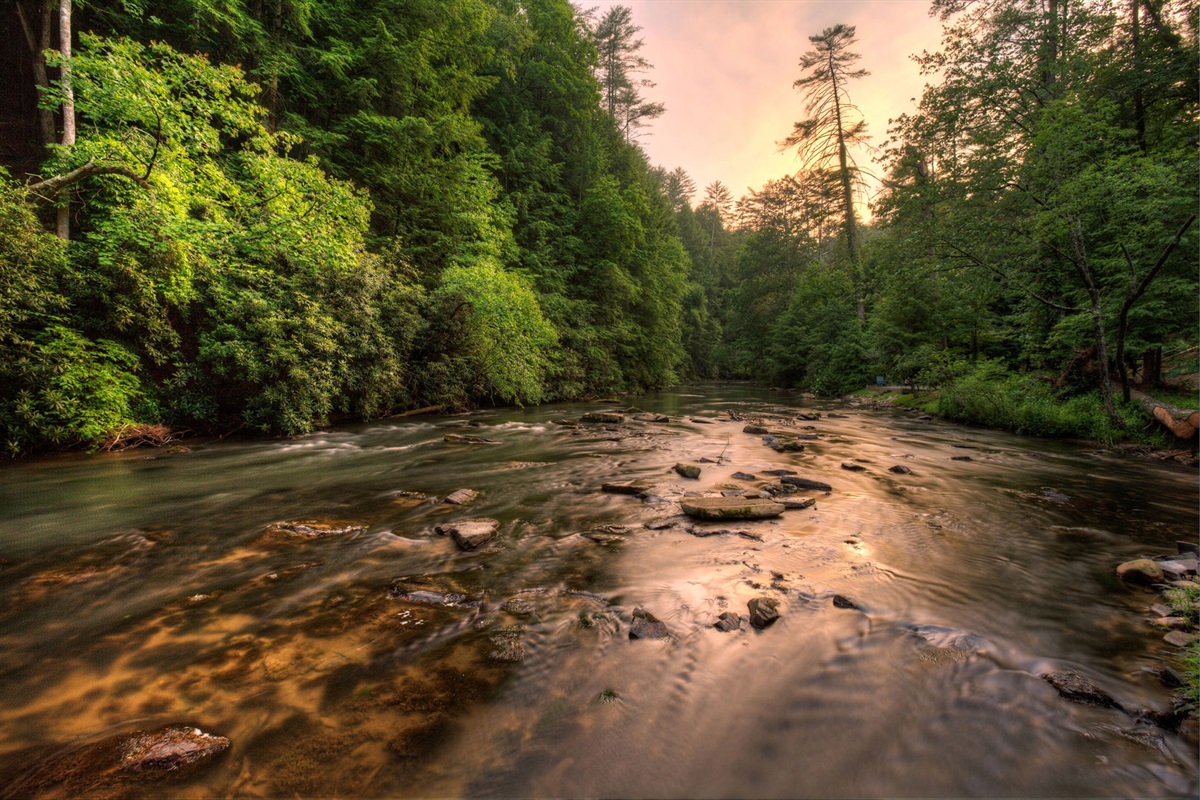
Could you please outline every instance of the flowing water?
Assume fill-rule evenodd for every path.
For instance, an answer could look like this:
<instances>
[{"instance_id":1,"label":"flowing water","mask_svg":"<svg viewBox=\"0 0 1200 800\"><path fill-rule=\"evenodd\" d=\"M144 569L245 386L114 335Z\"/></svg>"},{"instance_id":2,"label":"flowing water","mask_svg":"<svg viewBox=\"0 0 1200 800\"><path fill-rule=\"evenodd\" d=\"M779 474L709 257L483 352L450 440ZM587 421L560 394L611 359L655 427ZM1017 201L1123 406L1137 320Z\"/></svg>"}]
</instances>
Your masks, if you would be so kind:
<instances>
[{"instance_id":1,"label":"flowing water","mask_svg":"<svg viewBox=\"0 0 1200 800\"><path fill-rule=\"evenodd\" d=\"M1195 741L1138 722L1128 712L1068 702L1040 675L1076 671L1132 710L1171 705L1157 674L1172 652L1147 621L1152 594L1119 586L1112 570L1130 557L1174 553L1176 540L1196 538L1197 474L1187 468L884 411L806 404L794 395L735 385L689 387L633 400L645 411L669 415L669 423L629 419L621 426L555 424L607 406L575 404L379 422L284 441L196 444L192 450L49 458L0 467L0 796L226 797L331 796L633 797L1196 796ZM233 745L206 768L164 781L123 777L97 754L95 743L179 722L230 738ZM768 521L697 525L698 537L675 502L685 493L755 488L780 467L833 484L812 506ZM717 631L712 623L726 609L746 616L749 599L777 598L782 618L764 630ZM500 521L498 539L464 552L434 526L477 515ZM801 453L776 453L731 416L762 416L771 428L818 435ZM358 528L308 541L268 530L284 520L324 520ZM670 640L631 640L628 631L639 606L666 623ZM662 503L599 491L605 481L647 480ZM468 507L437 502L461 487L481 493ZM485 436L500 444L447 444L446 433ZM678 461L703 467L698 481L670 470ZM823 410L819 421L790 418Z\"/></svg>"}]
</instances>

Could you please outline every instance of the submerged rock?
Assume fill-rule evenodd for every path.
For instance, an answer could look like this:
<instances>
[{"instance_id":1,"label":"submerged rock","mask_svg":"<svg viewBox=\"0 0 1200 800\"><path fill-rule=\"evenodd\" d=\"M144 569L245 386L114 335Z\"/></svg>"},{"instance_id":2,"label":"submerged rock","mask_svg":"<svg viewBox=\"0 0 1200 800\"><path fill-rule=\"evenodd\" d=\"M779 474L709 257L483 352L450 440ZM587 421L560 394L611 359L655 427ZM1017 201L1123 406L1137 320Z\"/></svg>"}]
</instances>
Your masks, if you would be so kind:
<instances>
[{"instance_id":1,"label":"submerged rock","mask_svg":"<svg viewBox=\"0 0 1200 800\"><path fill-rule=\"evenodd\" d=\"M843 609L860 610L858 605L852 600L840 594L835 594L832 599L832 602L835 607Z\"/></svg>"},{"instance_id":2,"label":"submerged rock","mask_svg":"<svg viewBox=\"0 0 1200 800\"><path fill-rule=\"evenodd\" d=\"M438 534L451 536L462 550L472 550L492 540L497 534L499 521L488 518L476 518L437 526L435 530Z\"/></svg>"},{"instance_id":3,"label":"submerged rock","mask_svg":"<svg viewBox=\"0 0 1200 800\"><path fill-rule=\"evenodd\" d=\"M366 530L366 526L335 521L307 520L275 522L267 528L266 534L272 538L310 541L335 536L360 533Z\"/></svg>"},{"instance_id":4,"label":"submerged rock","mask_svg":"<svg viewBox=\"0 0 1200 800\"><path fill-rule=\"evenodd\" d=\"M228 738L204 733L199 728L178 726L165 728L151 733L137 733L123 745L119 768L123 771L141 773L167 773L208 761L228 749L231 743Z\"/></svg>"},{"instance_id":5,"label":"submerged rock","mask_svg":"<svg viewBox=\"0 0 1200 800\"><path fill-rule=\"evenodd\" d=\"M736 480L751 481L757 480L756 476L752 474L741 472L734 472L731 477Z\"/></svg>"},{"instance_id":6,"label":"submerged rock","mask_svg":"<svg viewBox=\"0 0 1200 800\"><path fill-rule=\"evenodd\" d=\"M794 439L782 439L769 443L770 448L778 452L801 452L805 450L805 445Z\"/></svg>"},{"instance_id":7,"label":"submerged rock","mask_svg":"<svg viewBox=\"0 0 1200 800\"><path fill-rule=\"evenodd\" d=\"M460 489L450 494L444 499L444 503L455 505L462 505L467 504L475 500L478 496L478 492L468 489Z\"/></svg>"},{"instance_id":8,"label":"submerged rock","mask_svg":"<svg viewBox=\"0 0 1200 800\"><path fill-rule=\"evenodd\" d=\"M633 620L629 633L629 639L670 639L670 633L667 627L652 614L641 607L634 609Z\"/></svg>"},{"instance_id":9,"label":"submerged rock","mask_svg":"<svg viewBox=\"0 0 1200 800\"><path fill-rule=\"evenodd\" d=\"M911 468L903 465L895 465L889 468L889 472L896 474L911 474L912 472Z\"/></svg>"},{"instance_id":10,"label":"submerged rock","mask_svg":"<svg viewBox=\"0 0 1200 800\"><path fill-rule=\"evenodd\" d=\"M849 471L864 471L867 469L863 465L852 462L844 462L840 464L841 469Z\"/></svg>"},{"instance_id":11,"label":"submerged rock","mask_svg":"<svg viewBox=\"0 0 1200 800\"><path fill-rule=\"evenodd\" d=\"M757 435L769 434L769 431L766 427L758 425L746 425L743 429L743 433Z\"/></svg>"},{"instance_id":12,"label":"submerged rock","mask_svg":"<svg viewBox=\"0 0 1200 800\"><path fill-rule=\"evenodd\" d=\"M701 472L701 468L694 465L687 465L680 463L676 463L673 468L676 473L683 477L693 479L699 479Z\"/></svg>"},{"instance_id":13,"label":"submerged rock","mask_svg":"<svg viewBox=\"0 0 1200 800\"><path fill-rule=\"evenodd\" d=\"M1116 573L1120 579L1129 583L1146 584L1161 583L1164 579L1164 573L1158 564L1148 559L1137 559L1122 564L1117 567Z\"/></svg>"},{"instance_id":14,"label":"submerged rock","mask_svg":"<svg viewBox=\"0 0 1200 800\"><path fill-rule=\"evenodd\" d=\"M771 469L769 470L762 470L763 474L777 477L786 476L793 476L797 474L794 470L782 469Z\"/></svg>"},{"instance_id":15,"label":"submerged rock","mask_svg":"<svg viewBox=\"0 0 1200 800\"><path fill-rule=\"evenodd\" d=\"M771 500L740 498L714 497L700 497L680 499L680 506L684 513L694 518L714 520L737 519L760 519L778 516L785 510L784 506Z\"/></svg>"},{"instance_id":16,"label":"submerged rock","mask_svg":"<svg viewBox=\"0 0 1200 800\"><path fill-rule=\"evenodd\" d=\"M640 495L650 488L649 484L640 481L620 483L620 482L604 483L601 488L603 492L630 495Z\"/></svg>"},{"instance_id":17,"label":"submerged rock","mask_svg":"<svg viewBox=\"0 0 1200 800\"><path fill-rule=\"evenodd\" d=\"M802 510L814 506L816 501L815 498L802 498L780 497L773 501L782 505L787 510Z\"/></svg>"},{"instance_id":18,"label":"submerged rock","mask_svg":"<svg viewBox=\"0 0 1200 800\"><path fill-rule=\"evenodd\" d=\"M500 444L500 441L483 437L454 434L447 434L443 437L443 441L447 443L464 444Z\"/></svg>"},{"instance_id":19,"label":"submerged rock","mask_svg":"<svg viewBox=\"0 0 1200 800\"><path fill-rule=\"evenodd\" d=\"M726 611L720 614L717 621L713 626L718 630L724 632L730 632L740 630L742 626L742 619L736 613Z\"/></svg>"},{"instance_id":20,"label":"submerged rock","mask_svg":"<svg viewBox=\"0 0 1200 800\"><path fill-rule=\"evenodd\" d=\"M779 619L780 615L778 611L778 600L767 597L758 597L749 601L748 606L750 613L750 624L757 629L763 629L769 626Z\"/></svg>"},{"instance_id":21,"label":"submerged rock","mask_svg":"<svg viewBox=\"0 0 1200 800\"><path fill-rule=\"evenodd\" d=\"M1090 681L1075 672L1066 671L1046 674L1042 676L1063 697L1073 702L1102 707L1121 708L1113 697Z\"/></svg>"},{"instance_id":22,"label":"submerged rock","mask_svg":"<svg viewBox=\"0 0 1200 800\"><path fill-rule=\"evenodd\" d=\"M625 420L625 416L621 414L609 412L590 412L582 415L580 422L591 423L622 424Z\"/></svg>"}]
</instances>

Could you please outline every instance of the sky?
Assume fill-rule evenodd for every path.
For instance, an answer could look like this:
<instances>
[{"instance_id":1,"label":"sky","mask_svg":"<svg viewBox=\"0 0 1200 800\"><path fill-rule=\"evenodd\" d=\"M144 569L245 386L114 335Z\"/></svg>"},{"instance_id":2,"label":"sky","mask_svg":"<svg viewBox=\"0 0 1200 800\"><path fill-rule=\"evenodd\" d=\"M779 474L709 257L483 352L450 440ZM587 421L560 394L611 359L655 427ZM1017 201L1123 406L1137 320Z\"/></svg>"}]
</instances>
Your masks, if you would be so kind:
<instances>
[{"instance_id":1,"label":"sky","mask_svg":"<svg viewBox=\"0 0 1200 800\"><path fill-rule=\"evenodd\" d=\"M682 166L698 185L697 203L705 186L718 179L728 186L736 199L769 181L795 172L798 166L793 153L781 153L777 143L790 134L794 122L803 116L804 98L791 84L801 76L798 58L812 47L808 37L838 23L856 26L856 51L863 56L858 65L872 73L849 86L851 97L864 114L873 146L883 144L889 119L913 110L926 81L909 55L939 48L940 22L928 16L929 0L577 0L578 7L598 7L600 15L616 4L630 7L644 43L641 53L655 66L646 76L658 85L643 92L646 99L665 103L667 110L639 140L654 165L672 169ZM857 156L859 166L872 167L869 154Z\"/></svg>"}]
</instances>

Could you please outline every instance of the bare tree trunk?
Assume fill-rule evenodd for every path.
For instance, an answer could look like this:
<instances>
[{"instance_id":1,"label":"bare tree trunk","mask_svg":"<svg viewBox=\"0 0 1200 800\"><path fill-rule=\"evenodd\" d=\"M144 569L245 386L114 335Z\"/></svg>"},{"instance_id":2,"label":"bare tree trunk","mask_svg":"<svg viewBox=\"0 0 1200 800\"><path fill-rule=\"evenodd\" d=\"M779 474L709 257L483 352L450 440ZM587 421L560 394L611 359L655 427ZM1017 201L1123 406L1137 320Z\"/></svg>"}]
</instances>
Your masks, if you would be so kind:
<instances>
[{"instance_id":1,"label":"bare tree trunk","mask_svg":"<svg viewBox=\"0 0 1200 800\"><path fill-rule=\"evenodd\" d=\"M32 69L39 98L49 89L49 82L45 54L50 48L51 40L52 10L48 0L43 0L40 9L41 26L36 36L27 16L22 3L16 2L16 10L28 46L32 56ZM48 147L57 141L53 112L49 109L38 107L37 114L39 130L43 146Z\"/></svg>"},{"instance_id":2,"label":"bare tree trunk","mask_svg":"<svg viewBox=\"0 0 1200 800\"><path fill-rule=\"evenodd\" d=\"M59 50L64 60L60 69L60 84L63 92L62 115L62 133L61 144L65 147L72 147L76 141L75 112L73 91L71 83L71 72L70 61L72 50L71 0L60 0L59 11ZM66 197L61 200L57 210L57 235L64 240L70 240L70 198Z\"/></svg>"},{"instance_id":3,"label":"bare tree trunk","mask_svg":"<svg viewBox=\"0 0 1200 800\"><path fill-rule=\"evenodd\" d=\"M1112 382L1109 364L1101 295L1088 266L1081 225L1077 220L1071 229L1070 238L1074 264L1086 287L1091 305L1090 311L1093 320L1097 360L1099 364L1101 390L1106 413L1111 421L1119 428L1125 424L1115 407Z\"/></svg>"},{"instance_id":4,"label":"bare tree trunk","mask_svg":"<svg viewBox=\"0 0 1200 800\"><path fill-rule=\"evenodd\" d=\"M840 100L837 83L837 76L831 49L829 61L830 72L833 85L833 97L836 121L840 177L842 186L844 211L849 253L855 290L857 294L857 316L860 323L865 323L865 303L858 260L858 247L849 163L843 128Z\"/></svg>"}]
</instances>

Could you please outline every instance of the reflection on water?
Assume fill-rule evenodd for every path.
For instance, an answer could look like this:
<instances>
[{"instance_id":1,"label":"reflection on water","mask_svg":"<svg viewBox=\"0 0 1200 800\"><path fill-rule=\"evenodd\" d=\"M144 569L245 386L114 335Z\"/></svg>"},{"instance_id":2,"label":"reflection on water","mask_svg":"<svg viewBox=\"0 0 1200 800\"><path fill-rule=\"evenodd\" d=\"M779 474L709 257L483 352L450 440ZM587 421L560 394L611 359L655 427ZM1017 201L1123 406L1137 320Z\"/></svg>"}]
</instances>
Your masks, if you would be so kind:
<instances>
[{"instance_id":1,"label":"reflection on water","mask_svg":"<svg viewBox=\"0 0 1200 800\"><path fill-rule=\"evenodd\" d=\"M1168 655L1145 619L1151 597L1115 585L1113 566L1136 555L1170 552L1198 528L1195 472L1059 444L854 408L813 421L795 420L796 397L724 384L636 399L643 411L671 416L666 424L628 415L624 425L560 425L609 406L562 405L373 424L280 442L199 446L192 452L53 458L0 468L0 788L0 796L721 796L1194 796L1198 784L1194 744L1114 710L1068 703L1040 675L1063 668L1084 674L1130 709L1167 707L1171 699L1155 674ZM771 520L698 526L745 534L696 536L675 502L685 493L754 489L783 468L834 485L814 506ZM125 775L103 760L114 736L181 723L230 738L232 746L207 769L163 781ZM470 516L496 519L500 535L477 550L464 552L434 526ZM712 626L723 611L745 616L754 597L776 598L782 618L771 627L723 633ZM733 416L764 418L771 429L816 435L801 452L775 453ZM641 607L666 624L670 640L629 640L634 609ZM638 480L662 503L598 491L603 483ZM438 502L461 487L481 493L468 507ZM272 523L299 520L331 524L283 534ZM447 444L446 433L483 436L501 444ZM671 471L679 462L702 466L698 481Z\"/></svg>"}]
</instances>

